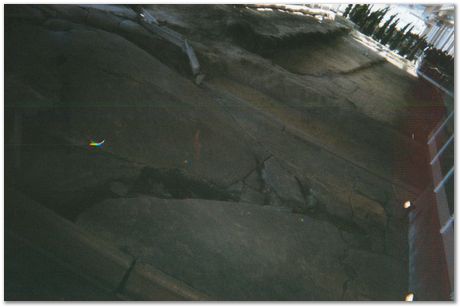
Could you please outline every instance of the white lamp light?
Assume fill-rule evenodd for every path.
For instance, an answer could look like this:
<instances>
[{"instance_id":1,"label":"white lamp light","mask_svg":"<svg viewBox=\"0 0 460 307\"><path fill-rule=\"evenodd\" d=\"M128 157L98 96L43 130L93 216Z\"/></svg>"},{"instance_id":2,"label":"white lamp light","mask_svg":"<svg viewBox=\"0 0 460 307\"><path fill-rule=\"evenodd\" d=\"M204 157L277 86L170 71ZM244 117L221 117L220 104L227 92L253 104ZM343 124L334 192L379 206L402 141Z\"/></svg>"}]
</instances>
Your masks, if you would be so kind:
<instances>
[{"instance_id":1,"label":"white lamp light","mask_svg":"<svg viewBox=\"0 0 460 307\"><path fill-rule=\"evenodd\" d=\"M412 205L410 201L405 201L403 205L404 209L409 209Z\"/></svg>"}]
</instances>

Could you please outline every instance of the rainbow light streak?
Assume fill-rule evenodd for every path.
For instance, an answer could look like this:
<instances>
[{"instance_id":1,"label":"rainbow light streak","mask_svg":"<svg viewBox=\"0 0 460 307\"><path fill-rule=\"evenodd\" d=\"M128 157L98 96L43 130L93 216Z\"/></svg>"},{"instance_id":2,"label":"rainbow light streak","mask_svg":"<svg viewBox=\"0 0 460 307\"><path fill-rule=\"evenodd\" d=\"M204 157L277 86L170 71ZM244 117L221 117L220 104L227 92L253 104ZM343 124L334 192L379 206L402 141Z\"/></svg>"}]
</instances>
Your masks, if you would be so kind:
<instances>
[{"instance_id":1,"label":"rainbow light streak","mask_svg":"<svg viewBox=\"0 0 460 307\"><path fill-rule=\"evenodd\" d=\"M98 142L91 141L89 144L89 146L98 147L100 147L104 144L105 140L102 140L104 141Z\"/></svg>"}]
</instances>

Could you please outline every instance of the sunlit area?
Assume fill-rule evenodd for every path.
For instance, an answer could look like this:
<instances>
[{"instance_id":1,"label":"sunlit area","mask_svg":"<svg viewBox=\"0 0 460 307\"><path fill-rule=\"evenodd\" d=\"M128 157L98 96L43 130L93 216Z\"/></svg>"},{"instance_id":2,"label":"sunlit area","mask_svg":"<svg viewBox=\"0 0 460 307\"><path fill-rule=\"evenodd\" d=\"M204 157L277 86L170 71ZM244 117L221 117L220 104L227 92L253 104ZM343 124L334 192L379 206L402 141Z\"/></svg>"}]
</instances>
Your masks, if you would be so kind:
<instances>
[{"instance_id":1,"label":"sunlit area","mask_svg":"<svg viewBox=\"0 0 460 307\"><path fill-rule=\"evenodd\" d=\"M454 220L455 5L451 4L384 3L322 4L220 4L98 4L94 3L34 4L4 4L4 301L201 301L412 302L455 301Z\"/></svg>"}]
</instances>

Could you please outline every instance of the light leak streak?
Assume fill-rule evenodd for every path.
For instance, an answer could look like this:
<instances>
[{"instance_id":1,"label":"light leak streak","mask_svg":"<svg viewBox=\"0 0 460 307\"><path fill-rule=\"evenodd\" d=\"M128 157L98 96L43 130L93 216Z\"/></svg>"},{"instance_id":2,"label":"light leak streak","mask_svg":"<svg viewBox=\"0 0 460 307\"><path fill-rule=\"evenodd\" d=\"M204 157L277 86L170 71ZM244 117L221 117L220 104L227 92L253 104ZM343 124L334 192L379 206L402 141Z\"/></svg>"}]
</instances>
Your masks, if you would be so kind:
<instances>
[{"instance_id":1,"label":"light leak streak","mask_svg":"<svg viewBox=\"0 0 460 307\"><path fill-rule=\"evenodd\" d=\"M102 140L104 141L98 142L91 141L89 144L89 146L98 147L100 147L104 144L105 140Z\"/></svg>"}]
</instances>

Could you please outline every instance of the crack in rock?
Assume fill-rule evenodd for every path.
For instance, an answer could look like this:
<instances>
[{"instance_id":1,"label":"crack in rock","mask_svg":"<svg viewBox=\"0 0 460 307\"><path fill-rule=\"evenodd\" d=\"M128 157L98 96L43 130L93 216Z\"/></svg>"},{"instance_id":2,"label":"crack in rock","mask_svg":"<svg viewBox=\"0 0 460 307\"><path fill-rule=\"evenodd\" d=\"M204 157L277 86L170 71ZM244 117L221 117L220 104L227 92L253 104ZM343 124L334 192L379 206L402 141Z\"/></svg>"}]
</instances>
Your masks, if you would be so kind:
<instances>
[{"instance_id":1,"label":"crack in rock","mask_svg":"<svg viewBox=\"0 0 460 307\"><path fill-rule=\"evenodd\" d=\"M234 200L234 196L225 189L214 184L201 179L192 178L179 169L158 169L150 167L145 167L141 172L139 177L134 184L133 193L152 195L161 198L173 198L177 199L194 198L214 200Z\"/></svg>"}]
</instances>

